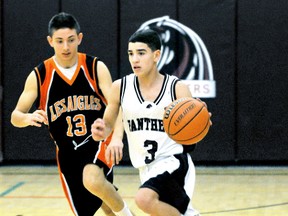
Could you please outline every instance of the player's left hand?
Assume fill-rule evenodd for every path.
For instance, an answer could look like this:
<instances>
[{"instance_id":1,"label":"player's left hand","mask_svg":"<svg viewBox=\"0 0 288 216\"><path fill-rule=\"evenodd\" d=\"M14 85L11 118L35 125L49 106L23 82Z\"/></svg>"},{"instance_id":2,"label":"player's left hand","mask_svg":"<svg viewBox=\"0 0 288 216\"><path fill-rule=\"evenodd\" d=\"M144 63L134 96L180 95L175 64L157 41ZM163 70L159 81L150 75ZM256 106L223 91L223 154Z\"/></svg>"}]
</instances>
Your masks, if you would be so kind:
<instances>
[{"instance_id":1,"label":"player's left hand","mask_svg":"<svg viewBox=\"0 0 288 216\"><path fill-rule=\"evenodd\" d=\"M210 112L209 111L206 103L200 99L199 98L195 98L199 101L202 102L207 109L209 113L210 117L210 122L209 120L210 126L212 126L212 120L211 122L212 113Z\"/></svg>"},{"instance_id":2,"label":"player's left hand","mask_svg":"<svg viewBox=\"0 0 288 216\"><path fill-rule=\"evenodd\" d=\"M98 119L95 120L91 127L91 131L92 137L95 141L100 141L105 139L106 138L105 135L105 123L103 119L98 118Z\"/></svg>"}]
</instances>

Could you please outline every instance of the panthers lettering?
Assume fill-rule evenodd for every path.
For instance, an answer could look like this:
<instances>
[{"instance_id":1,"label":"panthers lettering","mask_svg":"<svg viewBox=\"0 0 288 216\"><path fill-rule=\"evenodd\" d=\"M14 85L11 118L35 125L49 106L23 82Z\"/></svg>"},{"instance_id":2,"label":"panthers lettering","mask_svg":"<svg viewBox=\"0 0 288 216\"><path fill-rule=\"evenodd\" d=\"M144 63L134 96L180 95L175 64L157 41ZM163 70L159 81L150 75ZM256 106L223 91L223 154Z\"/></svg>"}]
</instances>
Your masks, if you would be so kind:
<instances>
[{"instance_id":1,"label":"panthers lettering","mask_svg":"<svg viewBox=\"0 0 288 216\"><path fill-rule=\"evenodd\" d=\"M135 119L127 120L127 121L129 125L129 129L131 132L136 131L155 131L164 132L163 122L162 119L158 119L140 118L136 118L138 119L133 120Z\"/></svg>"}]
</instances>

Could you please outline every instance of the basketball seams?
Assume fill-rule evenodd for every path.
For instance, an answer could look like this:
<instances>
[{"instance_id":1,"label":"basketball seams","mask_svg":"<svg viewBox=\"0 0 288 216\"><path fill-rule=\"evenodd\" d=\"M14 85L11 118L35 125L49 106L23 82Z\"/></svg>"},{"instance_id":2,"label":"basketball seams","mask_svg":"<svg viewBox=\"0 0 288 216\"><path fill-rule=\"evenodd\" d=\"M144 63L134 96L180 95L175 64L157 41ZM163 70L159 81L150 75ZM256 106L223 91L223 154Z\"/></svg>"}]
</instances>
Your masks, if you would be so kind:
<instances>
[{"instance_id":1,"label":"basketball seams","mask_svg":"<svg viewBox=\"0 0 288 216\"><path fill-rule=\"evenodd\" d=\"M180 108L192 100L186 100L188 101L184 101L186 102L184 103L179 107L171 114L170 121L168 123L168 132L167 130L168 135L172 135L170 132L170 127L171 121L172 121L174 116ZM183 101L177 101L174 105L174 110L177 105L178 104Z\"/></svg>"},{"instance_id":2,"label":"basketball seams","mask_svg":"<svg viewBox=\"0 0 288 216\"><path fill-rule=\"evenodd\" d=\"M208 132L209 131L206 132L204 131L206 131L209 125L209 123L210 119L208 119L206 123L205 128L196 135L195 136L188 139L180 140L182 139L175 139L176 142L185 142L187 145L189 142L189 141L194 139L201 135L203 134L201 133L205 132L205 134L205 136Z\"/></svg>"},{"instance_id":3,"label":"basketball seams","mask_svg":"<svg viewBox=\"0 0 288 216\"><path fill-rule=\"evenodd\" d=\"M176 142L183 145L192 145L199 142L205 137L209 130L210 126L210 117L206 106L202 103L196 99L192 98L180 98L175 101L171 102L165 109L163 120L163 124L165 131L170 138Z\"/></svg>"},{"instance_id":4,"label":"basketball seams","mask_svg":"<svg viewBox=\"0 0 288 216\"><path fill-rule=\"evenodd\" d=\"M205 106L203 105L195 114L187 123L180 128L179 129L178 131L172 134L171 132L170 134L170 128L169 126L168 134L173 136L176 135L191 122L193 121L202 110ZM182 105L178 107L172 115L170 120L169 125L170 127L170 124L173 119L173 118L177 112L177 110L178 110L186 104L190 102L191 101L193 100L187 100L185 103L181 104Z\"/></svg>"}]
</instances>

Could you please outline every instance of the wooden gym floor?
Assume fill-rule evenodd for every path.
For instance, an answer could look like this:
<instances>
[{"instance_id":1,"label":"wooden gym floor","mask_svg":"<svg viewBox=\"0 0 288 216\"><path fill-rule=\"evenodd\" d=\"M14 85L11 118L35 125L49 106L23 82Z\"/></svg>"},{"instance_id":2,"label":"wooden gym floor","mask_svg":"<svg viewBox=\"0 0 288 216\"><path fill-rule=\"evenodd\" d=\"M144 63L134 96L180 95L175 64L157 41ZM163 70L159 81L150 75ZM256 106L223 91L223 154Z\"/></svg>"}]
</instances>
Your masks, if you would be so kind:
<instances>
[{"instance_id":1,"label":"wooden gym floor","mask_svg":"<svg viewBox=\"0 0 288 216\"><path fill-rule=\"evenodd\" d=\"M288 167L227 167L212 167L196 166L196 185L193 200L192 200L194 207L200 211L202 216L269 216L288 216ZM71 216L72 215L62 191L56 166L0 166L0 216ZM127 203L137 216L146 216L136 206L133 199L139 185L138 175L136 170L129 166L119 166L115 168L115 185L119 186L119 191ZM95 216L100 216L104 214L100 211L95 214Z\"/></svg>"}]
</instances>

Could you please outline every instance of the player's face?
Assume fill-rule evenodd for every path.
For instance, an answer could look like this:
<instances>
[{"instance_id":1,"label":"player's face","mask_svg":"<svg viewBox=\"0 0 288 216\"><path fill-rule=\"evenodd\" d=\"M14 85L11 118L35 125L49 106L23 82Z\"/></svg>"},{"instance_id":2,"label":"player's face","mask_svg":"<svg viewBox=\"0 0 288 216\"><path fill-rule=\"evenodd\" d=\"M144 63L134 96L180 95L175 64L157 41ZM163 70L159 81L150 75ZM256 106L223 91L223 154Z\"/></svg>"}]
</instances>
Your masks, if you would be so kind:
<instances>
[{"instance_id":1,"label":"player's face","mask_svg":"<svg viewBox=\"0 0 288 216\"><path fill-rule=\"evenodd\" d=\"M153 52L147 45L147 44L139 42L132 43L130 42L128 46L128 51L129 61L132 69L134 73L138 76L142 76L147 74L151 72L152 71L156 71L157 69L157 62L159 58L159 55L160 51L158 50Z\"/></svg>"},{"instance_id":2,"label":"player's face","mask_svg":"<svg viewBox=\"0 0 288 216\"><path fill-rule=\"evenodd\" d=\"M54 49L55 54L57 63L61 65L63 67L70 67L74 65L77 61L78 44L79 46L83 37L82 33L81 33L77 35L77 33L75 29L63 28L64 29L59 29L54 32L52 37L48 36L48 41L51 47L55 48Z\"/></svg>"}]
</instances>

